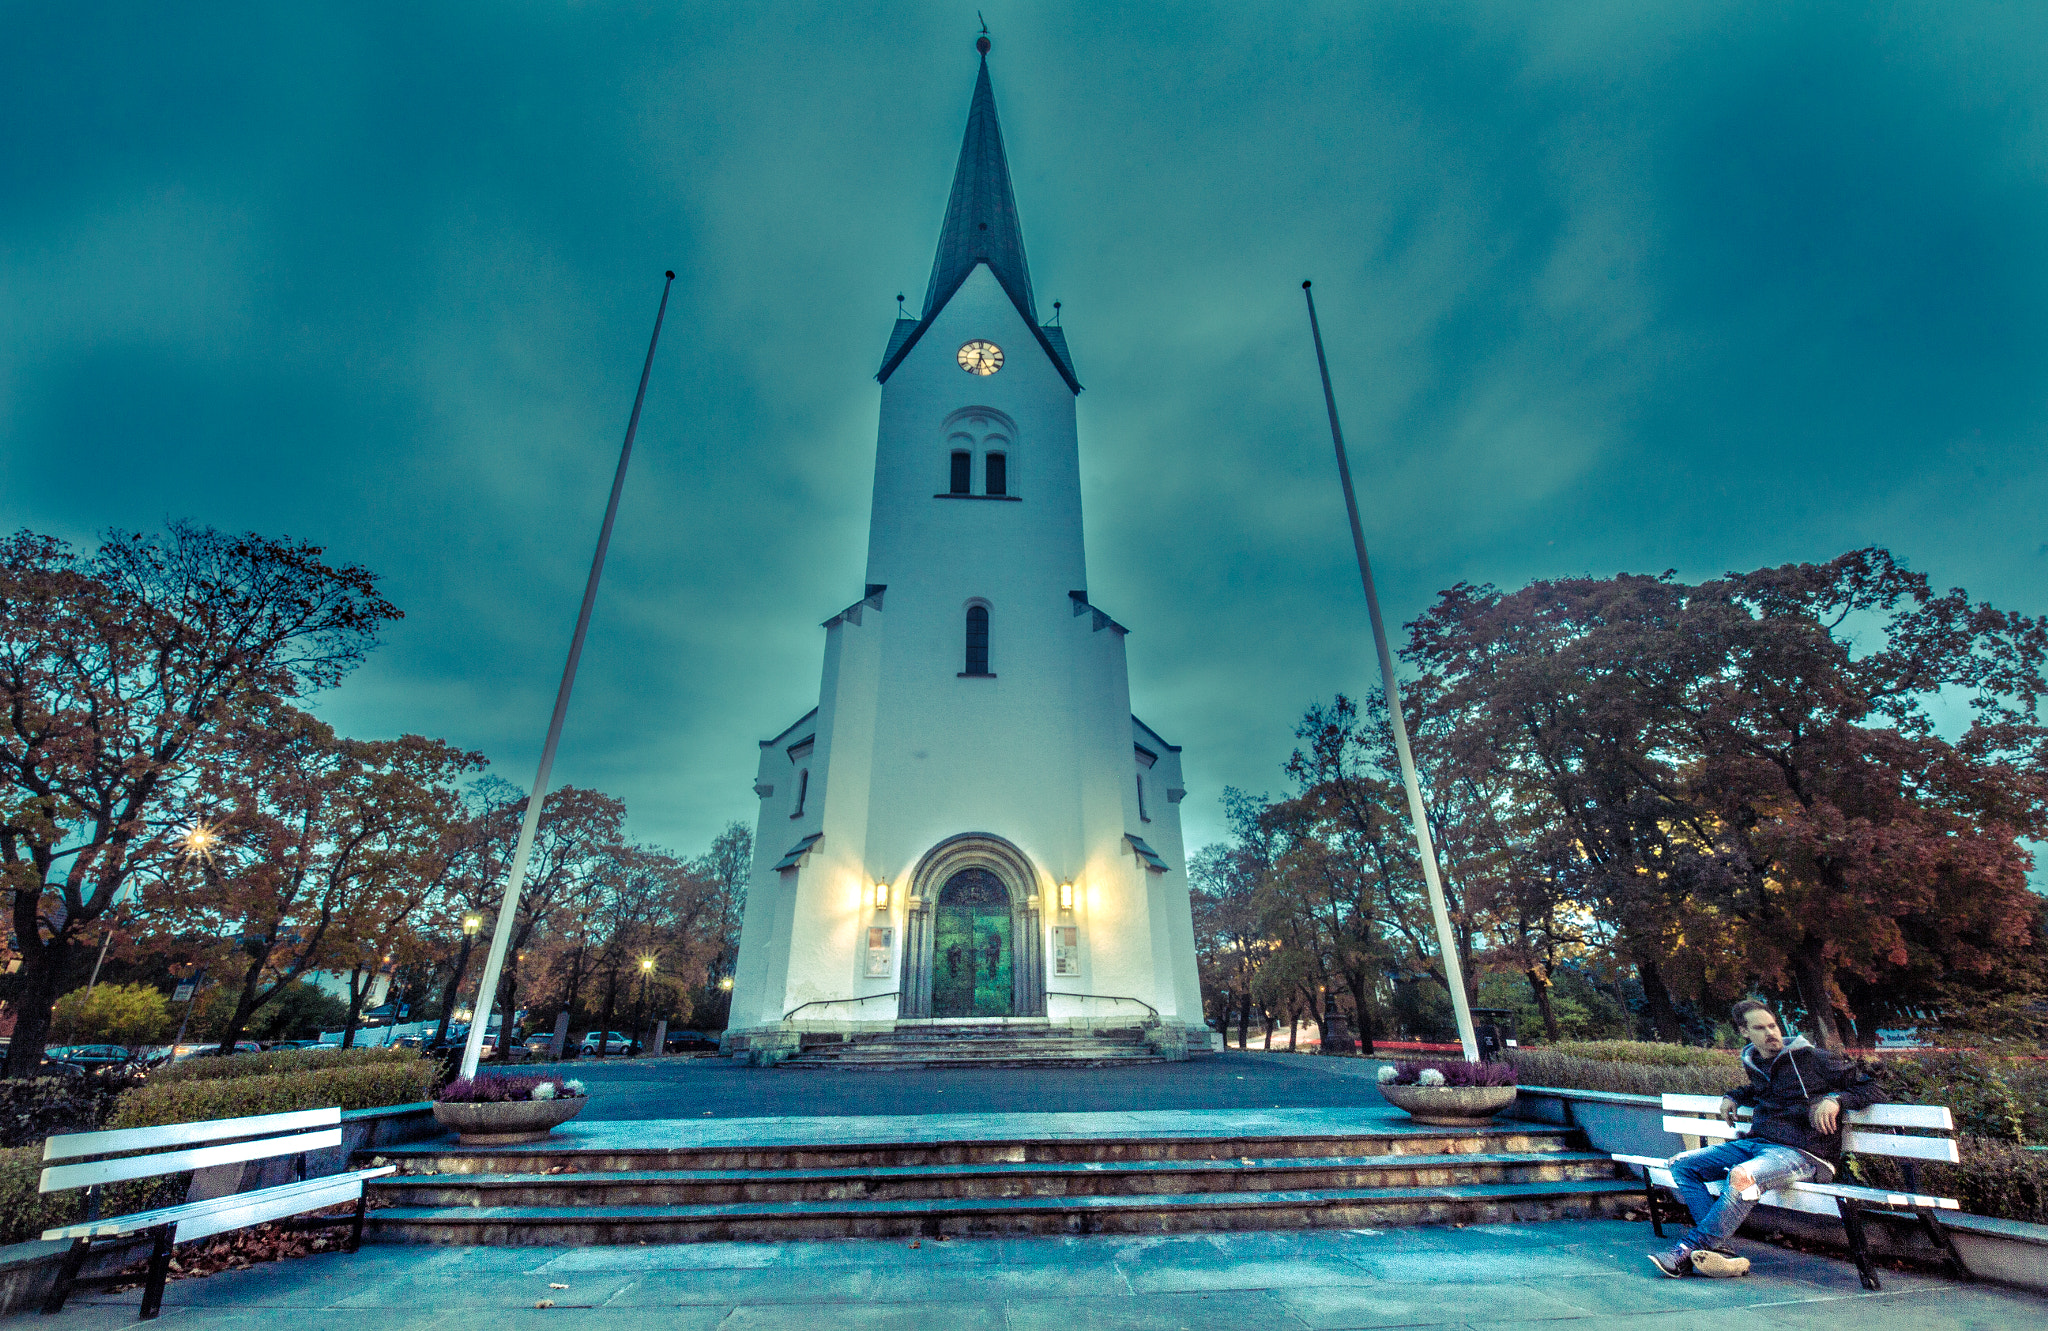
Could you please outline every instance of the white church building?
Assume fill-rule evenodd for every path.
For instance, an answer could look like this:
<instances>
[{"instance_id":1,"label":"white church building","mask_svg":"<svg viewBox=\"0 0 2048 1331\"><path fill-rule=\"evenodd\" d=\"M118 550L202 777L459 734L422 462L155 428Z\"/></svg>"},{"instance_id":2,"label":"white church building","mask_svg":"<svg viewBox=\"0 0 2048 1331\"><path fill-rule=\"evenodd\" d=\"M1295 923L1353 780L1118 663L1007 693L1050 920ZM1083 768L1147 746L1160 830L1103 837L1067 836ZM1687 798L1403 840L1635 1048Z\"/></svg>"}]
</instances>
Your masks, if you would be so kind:
<instances>
[{"instance_id":1,"label":"white church building","mask_svg":"<svg viewBox=\"0 0 2048 1331\"><path fill-rule=\"evenodd\" d=\"M761 1047L772 1033L889 1031L922 1022L1089 1027L1146 1023L1206 1049L1178 804L1185 794L1179 749L1131 715L1123 625L1090 600L1085 564L1076 418L1079 383L1061 328L1038 318L982 40L982 61L922 314L897 321L877 376L883 386L864 594L827 622L818 706L760 746L756 853L732 995L728 1048Z\"/></svg>"}]
</instances>

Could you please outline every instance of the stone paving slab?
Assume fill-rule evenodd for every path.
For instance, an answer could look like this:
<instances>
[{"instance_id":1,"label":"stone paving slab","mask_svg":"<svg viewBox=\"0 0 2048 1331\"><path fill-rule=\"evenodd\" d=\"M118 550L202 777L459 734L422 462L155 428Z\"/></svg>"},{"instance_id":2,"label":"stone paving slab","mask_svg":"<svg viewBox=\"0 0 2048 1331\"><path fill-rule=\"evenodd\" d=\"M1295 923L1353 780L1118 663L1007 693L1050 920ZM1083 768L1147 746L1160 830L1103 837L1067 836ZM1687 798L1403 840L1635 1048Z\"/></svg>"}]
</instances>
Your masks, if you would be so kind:
<instances>
[{"instance_id":1,"label":"stone paving slab","mask_svg":"<svg viewBox=\"0 0 2048 1331\"><path fill-rule=\"evenodd\" d=\"M1408 1326L1452 1328L1658 1328L1991 1331L2048 1326L2048 1300L1991 1286L1955 1283L1933 1275L1885 1272L1883 1293L1862 1292L1851 1263L1740 1242L1756 1273L1742 1280L1666 1279L1644 1257L1654 1243L1646 1225L1592 1220L1434 1228L1005 1239L662 1245L578 1249L383 1247L356 1254L325 1254L168 1286L163 1321L167 1331L265 1331L309 1313L381 1331L473 1331L485 1309L492 1331L774 1331L861 1331L1153 1331L1159 1329L1281 1331ZM133 1325L139 1292L80 1294L62 1314L33 1323L37 1331L103 1331Z\"/></svg>"}]
</instances>

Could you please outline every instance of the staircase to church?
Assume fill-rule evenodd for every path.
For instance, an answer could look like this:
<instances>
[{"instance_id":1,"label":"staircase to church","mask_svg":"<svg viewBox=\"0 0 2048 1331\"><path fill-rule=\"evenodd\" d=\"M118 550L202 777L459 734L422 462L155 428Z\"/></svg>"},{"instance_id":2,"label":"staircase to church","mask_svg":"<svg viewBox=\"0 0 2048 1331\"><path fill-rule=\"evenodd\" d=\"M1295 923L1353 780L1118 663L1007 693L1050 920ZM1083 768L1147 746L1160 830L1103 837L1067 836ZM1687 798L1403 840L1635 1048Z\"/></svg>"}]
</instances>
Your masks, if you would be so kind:
<instances>
[{"instance_id":1,"label":"staircase to church","mask_svg":"<svg viewBox=\"0 0 2048 1331\"><path fill-rule=\"evenodd\" d=\"M1611 1214L1639 1195L1639 1186L1569 1129L1509 1122L1472 1130L1361 1126L1341 1133L1279 1131L1160 1137L1103 1125L1092 1131L987 1135L948 1125L954 1139L925 1135L847 1143L773 1140L779 1120L761 1120L759 1144L662 1147L659 1122L588 1126L611 1131L600 1142L473 1148L427 1143L377 1153L401 1172L367 1184L373 1202L365 1238L378 1242L563 1245L1099 1233L1141 1233L1494 1222Z\"/></svg>"},{"instance_id":2,"label":"staircase to church","mask_svg":"<svg viewBox=\"0 0 2048 1331\"><path fill-rule=\"evenodd\" d=\"M841 1035L805 1034L799 1052L779 1066L793 1069L896 1070L974 1067L985 1068L1099 1067L1166 1062L1146 1041L1143 1028L1080 1030L1042 1025L949 1023L933 1022L886 1031Z\"/></svg>"}]
</instances>

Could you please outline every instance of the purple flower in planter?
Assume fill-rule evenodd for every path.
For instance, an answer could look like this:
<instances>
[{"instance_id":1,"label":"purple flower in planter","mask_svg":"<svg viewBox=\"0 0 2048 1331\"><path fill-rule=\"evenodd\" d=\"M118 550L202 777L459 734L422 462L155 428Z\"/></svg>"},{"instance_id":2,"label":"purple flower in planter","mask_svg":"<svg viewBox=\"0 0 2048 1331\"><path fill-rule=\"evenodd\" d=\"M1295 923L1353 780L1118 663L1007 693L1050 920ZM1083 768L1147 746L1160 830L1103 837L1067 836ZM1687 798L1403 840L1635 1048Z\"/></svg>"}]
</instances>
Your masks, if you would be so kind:
<instances>
[{"instance_id":1,"label":"purple flower in planter","mask_svg":"<svg viewBox=\"0 0 2048 1331\"><path fill-rule=\"evenodd\" d=\"M435 1098L443 1102L482 1103L500 1103L575 1097L581 1093L558 1078L527 1075L481 1075L473 1078L460 1078L445 1085ZM545 1092L537 1094L543 1087L548 1088Z\"/></svg>"},{"instance_id":2,"label":"purple flower in planter","mask_svg":"<svg viewBox=\"0 0 2048 1331\"><path fill-rule=\"evenodd\" d=\"M1472 1063L1460 1060L1397 1061L1393 1066L1393 1076L1387 1080L1391 1085L1421 1085L1421 1073L1431 1070L1441 1076L1441 1084L1431 1077L1430 1083L1458 1087L1514 1086L1517 1082L1514 1067L1504 1062Z\"/></svg>"}]
</instances>

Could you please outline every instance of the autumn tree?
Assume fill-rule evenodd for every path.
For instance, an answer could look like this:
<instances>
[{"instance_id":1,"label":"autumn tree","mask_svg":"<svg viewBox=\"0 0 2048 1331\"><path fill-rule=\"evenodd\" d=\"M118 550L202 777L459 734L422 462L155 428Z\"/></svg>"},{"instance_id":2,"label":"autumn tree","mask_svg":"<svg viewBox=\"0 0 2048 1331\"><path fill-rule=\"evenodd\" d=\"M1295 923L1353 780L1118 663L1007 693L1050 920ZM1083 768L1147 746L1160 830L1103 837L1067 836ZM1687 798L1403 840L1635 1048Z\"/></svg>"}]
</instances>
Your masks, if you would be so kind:
<instances>
[{"instance_id":1,"label":"autumn tree","mask_svg":"<svg viewBox=\"0 0 2048 1331\"><path fill-rule=\"evenodd\" d=\"M163 537L111 532L89 560L58 539L25 531L0 542L0 870L12 895L13 948L21 963L15 991L16 1025L5 1073L15 1078L33 1073L74 946L136 880L166 871L177 852L181 829L173 811L197 761L222 725L255 696L289 698L333 685L364 657L380 625L400 614L376 592L374 575L359 567L327 565L318 546L174 523Z\"/></svg>"}]
</instances>

